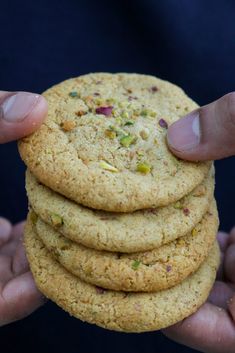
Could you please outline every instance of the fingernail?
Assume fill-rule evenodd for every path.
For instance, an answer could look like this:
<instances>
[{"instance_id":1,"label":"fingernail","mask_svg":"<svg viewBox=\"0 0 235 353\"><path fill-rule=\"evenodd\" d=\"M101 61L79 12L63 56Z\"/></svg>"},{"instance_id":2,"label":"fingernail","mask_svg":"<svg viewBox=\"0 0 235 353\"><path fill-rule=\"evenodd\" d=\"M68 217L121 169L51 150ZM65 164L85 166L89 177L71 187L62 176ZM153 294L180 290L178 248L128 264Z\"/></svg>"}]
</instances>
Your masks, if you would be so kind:
<instances>
[{"instance_id":1,"label":"fingernail","mask_svg":"<svg viewBox=\"0 0 235 353\"><path fill-rule=\"evenodd\" d=\"M200 128L200 122L199 111L197 110L180 119L169 127L167 137L169 146L179 151L184 151L189 150L197 146L200 142L201 133Z\"/></svg>"},{"instance_id":2,"label":"fingernail","mask_svg":"<svg viewBox=\"0 0 235 353\"><path fill-rule=\"evenodd\" d=\"M34 108L38 101L40 97L40 95L24 92L19 92L5 99L1 106L2 114L2 118L7 121L10 122L20 122L24 120L30 113Z\"/></svg>"}]
</instances>

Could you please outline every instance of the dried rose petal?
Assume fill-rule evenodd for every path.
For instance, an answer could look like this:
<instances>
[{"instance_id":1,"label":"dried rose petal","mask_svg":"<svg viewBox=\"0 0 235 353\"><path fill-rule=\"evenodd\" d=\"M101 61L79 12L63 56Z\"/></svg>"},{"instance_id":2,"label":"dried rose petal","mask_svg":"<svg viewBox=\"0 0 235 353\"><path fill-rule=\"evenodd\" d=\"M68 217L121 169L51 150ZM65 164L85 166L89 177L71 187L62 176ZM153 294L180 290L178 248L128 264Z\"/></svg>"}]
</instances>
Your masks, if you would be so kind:
<instances>
[{"instance_id":1,"label":"dried rose petal","mask_svg":"<svg viewBox=\"0 0 235 353\"><path fill-rule=\"evenodd\" d=\"M96 286L95 285L97 294L104 294L105 290L106 289L101 288L103 287Z\"/></svg>"},{"instance_id":2,"label":"dried rose petal","mask_svg":"<svg viewBox=\"0 0 235 353\"><path fill-rule=\"evenodd\" d=\"M168 128L168 124L164 119L160 119L159 121L159 125L163 128L167 128L166 129Z\"/></svg>"},{"instance_id":3,"label":"dried rose petal","mask_svg":"<svg viewBox=\"0 0 235 353\"><path fill-rule=\"evenodd\" d=\"M157 86L153 86L150 88L150 92L154 93L158 91L158 87Z\"/></svg>"},{"instance_id":4,"label":"dried rose petal","mask_svg":"<svg viewBox=\"0 0 235 353\"><path fill-rule=\"evenodd\" d=\"M190 211L188 208L185 208L184 207L183 212L187 217L189 215Z\"/></svg>"},{"instance_id":5,"label":"dried rose petal","mask_svg":"<svg viewBox=\"0 0 235 353\"><path fill-rule=\"evenodd\" d=\"M96 109L96 113L98 114L102 114L106 116L110 116L112 114L113 106L105 106L107 107L103 106L104 107L100 106L102 107L97 107Z\"/></svg>"},{"instance_id":6,"label":"dried rose petal","mask_svg":"<svg viewBox=\"0 0 235 353\"><path fill-rule=\"evenodd\" d=\"M166 267L166 271L169 273L172 269L172 266L171 265L167 265Z\"/></svg>"}]
</instances>

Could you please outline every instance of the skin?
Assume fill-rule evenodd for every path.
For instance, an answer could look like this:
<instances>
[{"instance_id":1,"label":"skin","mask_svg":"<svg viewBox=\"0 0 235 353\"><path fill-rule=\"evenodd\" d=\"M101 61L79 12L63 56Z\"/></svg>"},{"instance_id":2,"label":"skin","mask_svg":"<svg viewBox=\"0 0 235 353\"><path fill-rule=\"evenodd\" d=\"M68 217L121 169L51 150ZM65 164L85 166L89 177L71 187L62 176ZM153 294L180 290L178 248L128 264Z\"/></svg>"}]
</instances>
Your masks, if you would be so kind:
<instances>
[{"instance_id":1,"label":"skin","mask_svg":"<svg viewBox=\"0 0 235 353\"><path fill-rule=\"evenodd\" d=\"M170 338L205 353L235 353L235 273L234 269L235 261L235 228L228 233L219 232L218 237L221 249L221 265L218 273L218 277L207 303L202 306L195 314L175 325L163 331ZM172 125L168 130L168 144L173 153L181 158L192 161L218 159L235 155L235 93L231 93L216 101L193 112ZM42 296L37 290L29 270L22 243L23 222L13 226L6 219L0 218L0 326L25 317L38 307L43 304L44 300ZM2 106L5 100L14 93L0 91L0 144L25 136L38 128L46 116L47 108L45 100L40 96L28 114L21 121L5 121Z\"/></svg>"},{"instance_id":2,"label":"skin","mask_svg":"<svg viewBox=\"0 0 235 353\"><path fill-rule=\"evenodd\" d=\"M0 326L2 326L25 317L31 313L45 302L45 299L37 289L31 274L29 268L26 258L22 241L24 222L19 223L13 226L8 220L0 217ZM4 118L4 113L2 106L8 97L14 95L14 93L0 91L0 143L5 143L25 136L38 128L46 116L47 110L47 104L43 97L39 96L32 108L22 121L6 121ZM23 94L22 99L26 98Z\"/></svg>"},{"instance_id":3,"label":"skin","mask_svg":"<svg viewBox=\"0 0 235 353\"><path fill-rule=\"evenodd\" d=\"M206 353L235 353L235 240L235 227L228 233L219 232L218 237L221 249L221 264L216 281L208 301L193 315L179 323L163 331L168 337L182 344ZM233 92L206 106L205 106L183 118L179 123L177 122L170 127L168 131L168 144L173 153L179 157L190 161L217 159L235 155L235 92ZM190 127L194 120L196 115L199 120L199 129L200 133L194 138Z\"/></svg>"}]
</instances>

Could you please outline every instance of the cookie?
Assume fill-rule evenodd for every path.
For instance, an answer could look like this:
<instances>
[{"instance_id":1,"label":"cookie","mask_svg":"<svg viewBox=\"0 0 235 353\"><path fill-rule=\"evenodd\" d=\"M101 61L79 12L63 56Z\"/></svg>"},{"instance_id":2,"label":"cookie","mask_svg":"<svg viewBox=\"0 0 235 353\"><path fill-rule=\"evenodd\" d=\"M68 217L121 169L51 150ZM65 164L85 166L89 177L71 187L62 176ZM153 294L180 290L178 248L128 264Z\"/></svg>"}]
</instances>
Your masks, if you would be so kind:
<instances>
[{"instance_id":1,"label":"cookie","mask_svg":"<svg viewBox=\"0 0 235 353\"><path fill-rule=\"evenodd\" d=\"M65 81L52 87L43 94L49 105L48 117L39 130L19 142L19 150L22 158L28 167L41 182L55 191L80 204L93 208L116 212L130 212L140 209L160 207L176 201L183 197L200 184L207 174L211 164L210 162L195 163L179 160L169 151L166 142L167 127L197 106L180 88L170 83L150 76L135 74L108 74L101 73L87 75Z\"/></svg>"},{"instance_id":2,"label":"cookie","mask_svg":"<svg viewBox=\"0 0 235 353\"><path fill-rule=\"evenodd\" d=\"M156 209L152 209L137 211L133 213L113 213L102 211L96 211L77 204L54 192L42 184L28 171L26 174L26 187L30 205L38 216L55 228L62 234L68 238L85 246L101 250L125 252L131 252L151 250L190 232L193 228L201 219L207 210L211 201L214 190L214 170L212 170L209 176L187 196L171 205Z\"/></svg>"},{"instance_id":3,"label":"cookie","mask_svg":"<svg viewBox=\"0 0 235 353\"><path fill-rule=\"evenodd\" d=\"M197 310L206 300L214 281L219 261L219 252L217 244L215 244L209 256L196 273L195 273L178 285L167 290L153 293L134 293L118 292L107 290L88 284L71 274L66 270L52 257L43 244L36 235L30 219L28 219L25 231L25 244L28 258L33 275L37 286L42 293L55 302L61 307L72 315L84 321L112 330L130 332L140 332L156 330L169 326L185 318Z\"/></svg>"},{"instance_id":4,"label":"cookie","mask_svg":"<svg viewBox=\"0 0 235 353\"><path fill-rule=\"evenodd\" d=\"M138 253L128 254L117 253L94 250L75 243L61 235L48 225L38 218L36 224L36 231L39 237L50 252L67 270L80 278L85 282L113 290L153 292L169 288L179 283L196 270L208 255L211 247L214 242L218 227L218 216L215 202L213 205L200 223L195 227L191 233L157 249L151 251Z\"/></svg>"}]
</instances>

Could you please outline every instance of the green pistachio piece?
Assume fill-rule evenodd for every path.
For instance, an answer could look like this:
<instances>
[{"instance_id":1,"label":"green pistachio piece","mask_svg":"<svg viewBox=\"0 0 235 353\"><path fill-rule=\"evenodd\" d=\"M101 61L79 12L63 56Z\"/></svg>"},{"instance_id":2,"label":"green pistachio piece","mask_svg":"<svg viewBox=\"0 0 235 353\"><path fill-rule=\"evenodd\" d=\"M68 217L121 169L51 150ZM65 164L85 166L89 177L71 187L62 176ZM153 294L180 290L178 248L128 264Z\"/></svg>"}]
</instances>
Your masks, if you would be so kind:
<instances>
[{"instance_id":1,"label":"green pistachio piece","mask_svg":"<svg viewBox=\"0 0 235 353\"><path fill-rule=\"evenodd\" d=\"M182 203L179 201L178 201L172 206L176 209L182 209L183 207Z\"/></svg>"},{"instance_id":2,"label":"green pistachio piece","mask_svg":"<svg viewBox=\"0 0 235 353\"><path fill-rule=\"evenodd\" d=\"M30 218L33 224L35 225L37 221L38 217L36 213L33 211L31 211L30 216Z\"/></svg>"},{"instance_id":3,"label":"green pistachio piece","mask_svg":"<svg viewBox=\"0 0 235 353\"><path fill-rule=\"evenodd\" d=\"M137 169L135 169L139 172L144 173L142 174L147 174L151 172L152 167L147 163L138 163L137 165Z\"/></svg>"},{"instance_id":4,"label":"green pistachio piece","mask_svg":"<svg viewBox=\"0 0 235 353\"><path fill-rule=\"evenodd\" d=\"M63 218L59 215L55 213L51 213L50 215L51 221L53 225L53 226L58 227L62 225L63 225Z\"/></svg>"},{"instance_id":5,"label":"green pistachio piece","mask_svg":"<svg viewBox=\"0 0 235 353\"><path fill-rule=\"evenodd\" d=\"M73 97L78 97L78 92L76 91L71 91L69 94L69 96L75 98Z\"/></svg>"},{"instance_id":6,"label":"green pistachio piece","mask_svg":"<svg viewBox=\"0 0 235 353\"><path fill-rule=\"evenodd\" d=\"M128 119L129 117L129 113L127 111L123 111L125 112L122 112L121 116L123 117L121 118Z\"/></svg>"},{"instance_id":7,"label":"green pistachio piece","mask_svg":"<svg viewBox=\"0 0 235 353\"><path fill-rule=\"evenodd\" d=\"M134 125L135 122L133 120L129 120L125 122L124 125L125 126L129 126Z\"/></svg>"},{"instance_id":8,"label":"green pistachio piece","mask_svg":"<svg viewBox=\"0 0 235 353\"><path fill-rule=\"evenodd\" d=\"M112 172L118 172L118 169L105 161L100 161L99 165L100 165L101 168Z\"/></svg>"},{"instance_id":9,"label":"green pistachio piece","mask_svg":"<svg viewBox=\"0 0 235 353\"><path fill-rule=\"evenodd\" d=\"M128 134L130 135L124 136L120 139L120 144L124 147L129 147L130 145L135 143L137 138L135 137L137 136L132 135Z\"/></svg>"},{"instance_id":10,"label":"green pistachio piece","mask_svg":"<svg viewBox=\"0 0 235 353\"><path fill-rule=\"evenodd\" d=\"M137 270L139 267L141 263L139 260L135 260L133 261L131 266L133 270Z\"/></svg>"},{"instance_id":11,"label":"green pistachio piece","mask_svg":"<svg viewBox=\"0 0 235 353\"><path fill-rule=\"evenodd\" d=\"M109 138L109 139L113 139L117 137L115 136L117 136L115 131L107 129L106 131L105 129L105 136Z\"/></svg>"}]
</instances>

